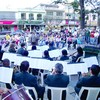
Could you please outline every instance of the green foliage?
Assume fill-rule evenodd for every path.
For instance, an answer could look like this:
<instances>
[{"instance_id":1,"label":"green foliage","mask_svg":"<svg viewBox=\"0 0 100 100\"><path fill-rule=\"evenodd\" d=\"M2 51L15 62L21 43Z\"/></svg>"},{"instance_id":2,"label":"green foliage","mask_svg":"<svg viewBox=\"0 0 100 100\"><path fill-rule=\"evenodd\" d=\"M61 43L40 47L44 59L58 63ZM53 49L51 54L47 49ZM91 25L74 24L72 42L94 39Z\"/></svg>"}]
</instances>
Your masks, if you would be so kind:
<instances>
[{"instance_id":1,"label":"green foliage","mask_svg":"<svg viewBox=\"0 0 100 100\"><path fill-rule=\"evenodd\" d=\"M84 18L87 20L90 18L87 16Z\"/></svg>"},{"instance_id":2,"label":"green foliage","mask_svg":"<svg viewBox=\"0 0 100 100\"><path fill-rule=\"evenodd\" d=\"M77 1L75 1L71 3L72 6L75 12L78 12L79 11L78 7L79 9L79 2Z\"/></svg>"},{"instance_id":3,"label":"green foliage","mask_svg":"<svg viewBox=\"0 0 100 100\"><path fill-rule=\"evenodd\" d=\"M82 17L79 17L80 22L82 19Z\"/></svg>"},{"instance_id":4,"label":"green foliage","mask_svg":"<svg viewBox=\"0 0 100 100\"><path fill-rule=\"evenodd\" d=\"M96 19L96 15L92 15L94 21Z\"/></svg>"},{"instance_id":5,"label":"green foliage","mask_svg":"<svg viewBox=\"0 0 100 100\"><path fill-rule=\"evenodd\" d=\"M94 13L94 9L93 9L89 12Z\"/></svg>"},{"instance_id":6,"label":"green foliage","mask_svg":"<svg viewBox=\"0 0 100 100\"><path fill-rule=\"evenodd\" d=\"M89 14L91 12L89 10L85 10L85 14Z\"/></svg>"}]
</instances>

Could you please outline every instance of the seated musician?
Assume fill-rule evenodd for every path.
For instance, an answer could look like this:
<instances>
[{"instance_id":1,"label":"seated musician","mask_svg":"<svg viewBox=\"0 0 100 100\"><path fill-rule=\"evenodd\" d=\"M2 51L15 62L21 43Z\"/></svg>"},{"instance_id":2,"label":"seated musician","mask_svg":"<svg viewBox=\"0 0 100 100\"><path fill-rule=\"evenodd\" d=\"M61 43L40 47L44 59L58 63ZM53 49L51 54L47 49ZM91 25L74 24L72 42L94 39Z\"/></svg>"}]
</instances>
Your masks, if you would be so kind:
<instances>
[{"instance_id":1,"label":"seated musician","mask_svg":"<svg viewBox=\"0 0 100 100\"><path fill-rule=\"evenodd\" d=\"M57 59L61 61L68 60L69 60L69 57L67 56L68 54L66 49L62 50L62 55Z\"/></svg>"},{"instance_id":2,"label":"seated musician","mask_svg":"<svg viewBox=\"0 0 100 100\"><path fill-rule=\"evenodd\" d=\"M28 61L23 61L20 66L20 71L22 72L17 73L14 75L14 79L15 83L19 85L24 84L26 86L35 87L36 90L38 95L38 98L42 98L40 99L43 100L43 97L45 89L44 87L39 86L39 84L38 84L36 76L32 75L28 72L29 66L30 66ZM33 99L35 100L34 94L32 90L29 90L29 92Z\"/></svg>"},{"instance_id":3,"label":"seated musician","mask_svg":"<svg viewBox=\"0 0 100 100\"><path fill-rule=\"evenodd\" d=\"M54 60L50 57L48 49L47 51L46 49L43 53L42 59L43 57L43 59L52 60L50 61Z\"/></svg>"},{"instance_id":4,"label":"seated musician","mask_svg":"<svg viewBox=\"0 0 100 100\"><path fill-rule=\"evenodd\" d=\"M76 56L72 56L72 62L76 62L79 57L83 56L83 50L80 46L79 48L78 46L77 50L76 54L77 52ZM79 62L80 62L80 61L79 60Z\"/></svg>"},{"instance_id":5,"label":"seated musician","mask_svg":"<svg viewBox=\"0 0 100 100\"><path fill-rule=\"evenodd\" d=\"M48 75L46 79L44 81L45 84L52 87L67 87L69 83L69 77L67 75L63 74L63 65L59 63L57 63L57 65L56 63L52 72L52 75ZM64 97L66 97L65 94L66 96L66 92L64 90L63 93L62 100L66 100L66 98ZM48 99L51 100L51 93L52 92L48 91Z\"/></svg>"},{"instance_id":6,"label":"seated musician","mask_svg":"<svg viewBox=\"0 0 100 100\"><path fill-rule=\"evenodd\" d=\"M81 77L83 78L80 78L75 87L75 91L78 95L80 91L83 86L86 87L96 87L100 88L100 76L99 75L100 69L99 65L97 65L93 64L90 68L90 77L89 75L87 76L88 75ZM86 100L86 96L88 91L86 90L85 90L82 95L81 98L81 100ZM100 92L98 96L99 98L100 96ZM96 98L96 100L97 100L97 99Z\"/></svg>"}]
</instances>

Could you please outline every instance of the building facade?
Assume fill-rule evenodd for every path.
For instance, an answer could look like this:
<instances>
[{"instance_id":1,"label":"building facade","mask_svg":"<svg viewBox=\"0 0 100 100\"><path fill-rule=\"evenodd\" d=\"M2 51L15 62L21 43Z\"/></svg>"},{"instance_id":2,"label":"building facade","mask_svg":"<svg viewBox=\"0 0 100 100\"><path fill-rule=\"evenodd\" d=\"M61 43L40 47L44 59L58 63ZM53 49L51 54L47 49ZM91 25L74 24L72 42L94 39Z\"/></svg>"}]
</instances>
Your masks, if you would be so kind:
<instances>
[{"instance_id":1,"label":"building facade","mask_svg":"<svg viewBox=\"0 0 100 100\"><path fill-rule=\"evenodd\" d=\"M86 18L86 26L95 27L93 26L98 26L98 14L96 13L91 13L87 15Z\"/></svg>"},{"instance_id":2,"label":"building facade","mask_svg":"<svg viewBox=\"0 0 100 100\"><path fill-rule=\"evenodd\" d=\"M45 11L41 10L39 10L31 8L26 8L24 9L19 9L16 13L16 20L18 24L18 27L22 29L23 28L27 28L31 30L32 30L37 27L37 28L41 27L45 25L43 20L45 13Z\"/></svg>"},{"instance_id":3,"label":"building facade","mask_svg":"<svg viewBox=\"0 0 100 100\"><path fill-rule=\"evenodd\" d=\"M5 31L3 30L10 31L12 27L13 28L14 28L16 24L15 25L16 21L16 18L15 11L9 11L5 10L7 11L0 11L0 31Z\"/></svg>"}]
</instances>

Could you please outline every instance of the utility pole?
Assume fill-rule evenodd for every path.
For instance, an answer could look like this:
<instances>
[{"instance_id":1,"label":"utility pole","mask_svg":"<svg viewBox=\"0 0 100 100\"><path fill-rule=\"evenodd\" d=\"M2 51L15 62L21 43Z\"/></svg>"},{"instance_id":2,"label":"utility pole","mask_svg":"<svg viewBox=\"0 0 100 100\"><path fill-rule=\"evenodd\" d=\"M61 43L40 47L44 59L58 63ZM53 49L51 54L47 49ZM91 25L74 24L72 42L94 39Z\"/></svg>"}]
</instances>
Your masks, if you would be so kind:
<instances>
[{"instance_id":1,"label":"utility pole","mask_svg":"<svg viewBox=\"0 0 100 100\"><path fill-rule=\"evenodd\" d=\"M80 4L80 10L81 8L80 13L80 18L81 16L80 20L80 24L82 30L83 29L85 28L85 11L84 4L84 0L79 0Z\"/></svg>"}]
</instances>

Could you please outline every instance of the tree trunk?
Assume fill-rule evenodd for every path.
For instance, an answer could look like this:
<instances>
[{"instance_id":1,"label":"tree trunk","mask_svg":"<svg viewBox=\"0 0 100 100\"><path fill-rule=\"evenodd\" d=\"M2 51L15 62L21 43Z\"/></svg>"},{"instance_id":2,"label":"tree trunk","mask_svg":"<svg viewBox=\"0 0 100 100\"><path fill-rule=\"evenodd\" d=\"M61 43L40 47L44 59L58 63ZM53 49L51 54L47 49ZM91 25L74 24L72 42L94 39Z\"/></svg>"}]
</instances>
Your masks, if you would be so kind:
<instances>
[{"instance_id":1,"label":"tree trunk","mask_svg":"<svg viewBox=\"0 0 100 100\"><path fill-rule=\"evenodd\" d=\"M80 0L80 10L81 8L80 15L81 18L80 23L81 29L84 29L85 27L85 11L84 4L84 0Z\"/></svg>"},{"instance_id":2,"label":"tree trunk","mask_svg":"<svg viewBox=\"0 0 100 100\"><path fill-rule=\"evenodd\" d=\"M100 30L100 11L98 14L98 26Z\"/></svg>"}]
</instances>

